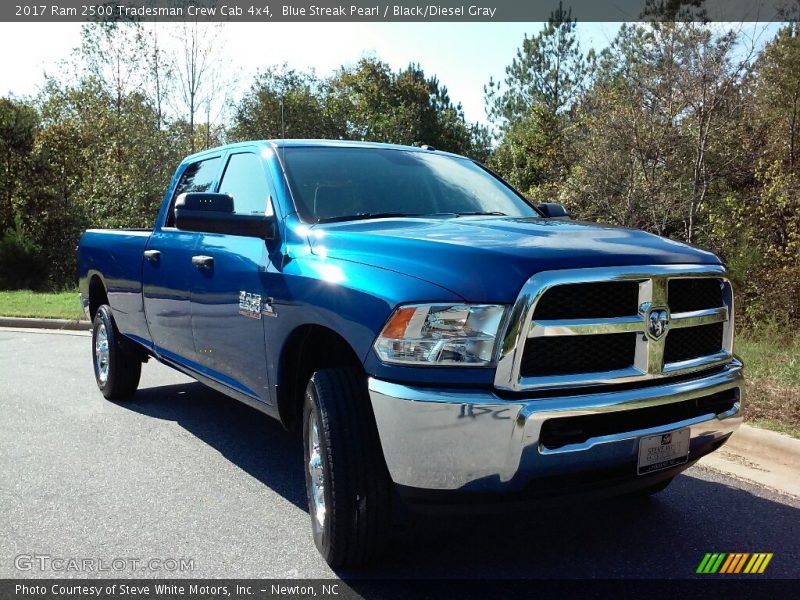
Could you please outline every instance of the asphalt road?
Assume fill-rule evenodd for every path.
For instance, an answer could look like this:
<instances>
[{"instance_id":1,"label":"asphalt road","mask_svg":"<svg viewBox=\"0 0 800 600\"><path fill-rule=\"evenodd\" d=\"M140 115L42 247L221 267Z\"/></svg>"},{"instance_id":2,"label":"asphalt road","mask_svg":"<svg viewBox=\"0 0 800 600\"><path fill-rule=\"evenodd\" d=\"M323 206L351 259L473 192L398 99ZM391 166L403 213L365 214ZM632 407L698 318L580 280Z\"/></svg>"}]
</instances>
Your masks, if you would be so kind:
<instances>
[{"instance_id":1,"label":"asphalt road","mask_svg":"<svg viewBox=\"0 0 800 600\"><path fill-rule=\"evenodd\" d=\"M336 577L314 550L305 503L301 444L271 419L152 361L145 366L139 392L132 401L118 404L104 401L93 380L88 336L14 331L0 329L0 577L93 576L97 574L16 569L15 556L38 554L56 558L141 559L190 558L195 570L185 573L125 570L104 575L132 577ZM697 468L692 468L657 498L642 502L619 501L496 517L415 520L405 526L387 559L379 566L356 574L371 577L508 577L641 578L691 577L705 552L774 552L768 571L772 577L800 577L800 501Z\"/></svg>"}]
</instances>

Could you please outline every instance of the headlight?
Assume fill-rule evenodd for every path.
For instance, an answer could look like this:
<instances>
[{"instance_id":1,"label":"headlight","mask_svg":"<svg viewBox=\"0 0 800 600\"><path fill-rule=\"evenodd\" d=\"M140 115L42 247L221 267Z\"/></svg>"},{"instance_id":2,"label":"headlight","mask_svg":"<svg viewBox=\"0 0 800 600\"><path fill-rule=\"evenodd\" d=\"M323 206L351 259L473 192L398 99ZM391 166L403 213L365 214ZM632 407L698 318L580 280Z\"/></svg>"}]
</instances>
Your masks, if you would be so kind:
<instances>
[{"instance_id":1,"label":"headlight","mask_svg":"<svg viewBox=\"0 0 800 600\"><path fill-rule=\"evenodd\" d=\"M496 338L505 310L505 306L495 305L460 304L456 305L433 304L405 306L397 308L388 321L373 346L378 356L384 362L402 364L465 366L487 366L493 363Z\"/></svg>"}]
</instances>

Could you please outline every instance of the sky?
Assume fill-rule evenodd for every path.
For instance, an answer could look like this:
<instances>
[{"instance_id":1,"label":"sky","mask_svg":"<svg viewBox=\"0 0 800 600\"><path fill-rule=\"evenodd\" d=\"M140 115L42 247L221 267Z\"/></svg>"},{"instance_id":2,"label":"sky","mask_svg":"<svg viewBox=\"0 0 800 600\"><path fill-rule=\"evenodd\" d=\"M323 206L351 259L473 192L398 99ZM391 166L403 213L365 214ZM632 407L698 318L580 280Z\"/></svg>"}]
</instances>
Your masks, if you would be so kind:
<instances>
[{"instance_id":1,"label":"sky","mask_svg":"<svg viewBox=\"0 0 800 600\"><path fill-rule=\"evenodd\" d=\"M354 64L364 55L375 55L399 70L412 62L418 62L428 75L436 75L449 91L451 100L462 103L467 121L485 122L483 87L491 77L502 78L505 68L513 59L526 33L532 36L541 29L542 23L231 23L225 25L219 45L239 83L239 95L258 69L286 62L291 68L302 69L313 68L324 77L340 66ZM14 58L0 62L0 95L25 96L35 94L44 82L44 73L57 73L59 61L68 57L80 40L80 23L0 23L0 56ZM581 45L602 49L612 40L619 27L619 23L578 23ZM171 24L159 24L160 28L168 33Z\"/></svg>"}]
</instances>

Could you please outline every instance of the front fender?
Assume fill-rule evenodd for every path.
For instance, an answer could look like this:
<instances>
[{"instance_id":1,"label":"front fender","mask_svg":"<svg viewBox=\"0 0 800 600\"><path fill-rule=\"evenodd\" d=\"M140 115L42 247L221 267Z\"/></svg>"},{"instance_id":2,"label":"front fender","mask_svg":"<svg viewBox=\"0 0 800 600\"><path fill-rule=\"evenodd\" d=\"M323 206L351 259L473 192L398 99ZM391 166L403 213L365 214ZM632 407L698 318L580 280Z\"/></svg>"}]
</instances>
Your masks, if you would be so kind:
<instances>
[{"instance_id":1,"label":"front fender","mask_svg":"<svg viewBox=\"0 0 800 600\"><path fill-rule=\"evenodd\" d=\"M274 299L274 309L278 318L266 320L267 337L279 342L281 348L291 332L299 326L311 324L324 326L334 331L347 341L361 360L366 360L373 342L393 310L399 303L463 301L459 296L434 284L406 275L368 265L346 261L322 258L309 254L290 261L281 272L267 278L266 286Z\"/></svg>"},{"instance_id":2,"label":"front fender","mask_svg":"<svg viewBox=\"0 0 800 600\"><path fill-rule=\"evenodd\" d=\"M394 309L400 304L432 302L464 302L463 298L451 291L416 277L365 264L308 254L291 260L279 276L276 272L274 282L267 281L267 288L274 291L274 308L278 318L269 318L265 323L267 339L271 349L268 360L271 381L278 381L279 358L292 332L302 325L320 325L332 330L347 341L362 362L367 374L389 380L422 383L456 382L490 386L493 379L493 370L488 368L409 367L382 363L373 352L372 345Z\"/></svg>"}]
</instances>

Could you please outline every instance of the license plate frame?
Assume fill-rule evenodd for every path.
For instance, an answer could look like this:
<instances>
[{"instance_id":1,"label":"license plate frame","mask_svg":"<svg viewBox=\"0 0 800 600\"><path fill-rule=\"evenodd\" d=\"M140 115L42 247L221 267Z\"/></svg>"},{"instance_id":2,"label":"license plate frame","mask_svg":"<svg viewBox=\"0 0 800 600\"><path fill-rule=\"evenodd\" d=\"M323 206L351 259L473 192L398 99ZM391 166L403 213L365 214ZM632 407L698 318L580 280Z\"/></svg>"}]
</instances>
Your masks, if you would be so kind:
<instances>
[{"instance_id":1,"label":"license plate frame","mask_svg":"<svg viewBox=\"0 0 800 600\"><path fill-rule=\"evenodd\" d=\"M658 434L640 437L638 450L637 475L646 475L684 464L688 462L690 441L690 428L686 427Z\"/></svg>"}]
</instances>

